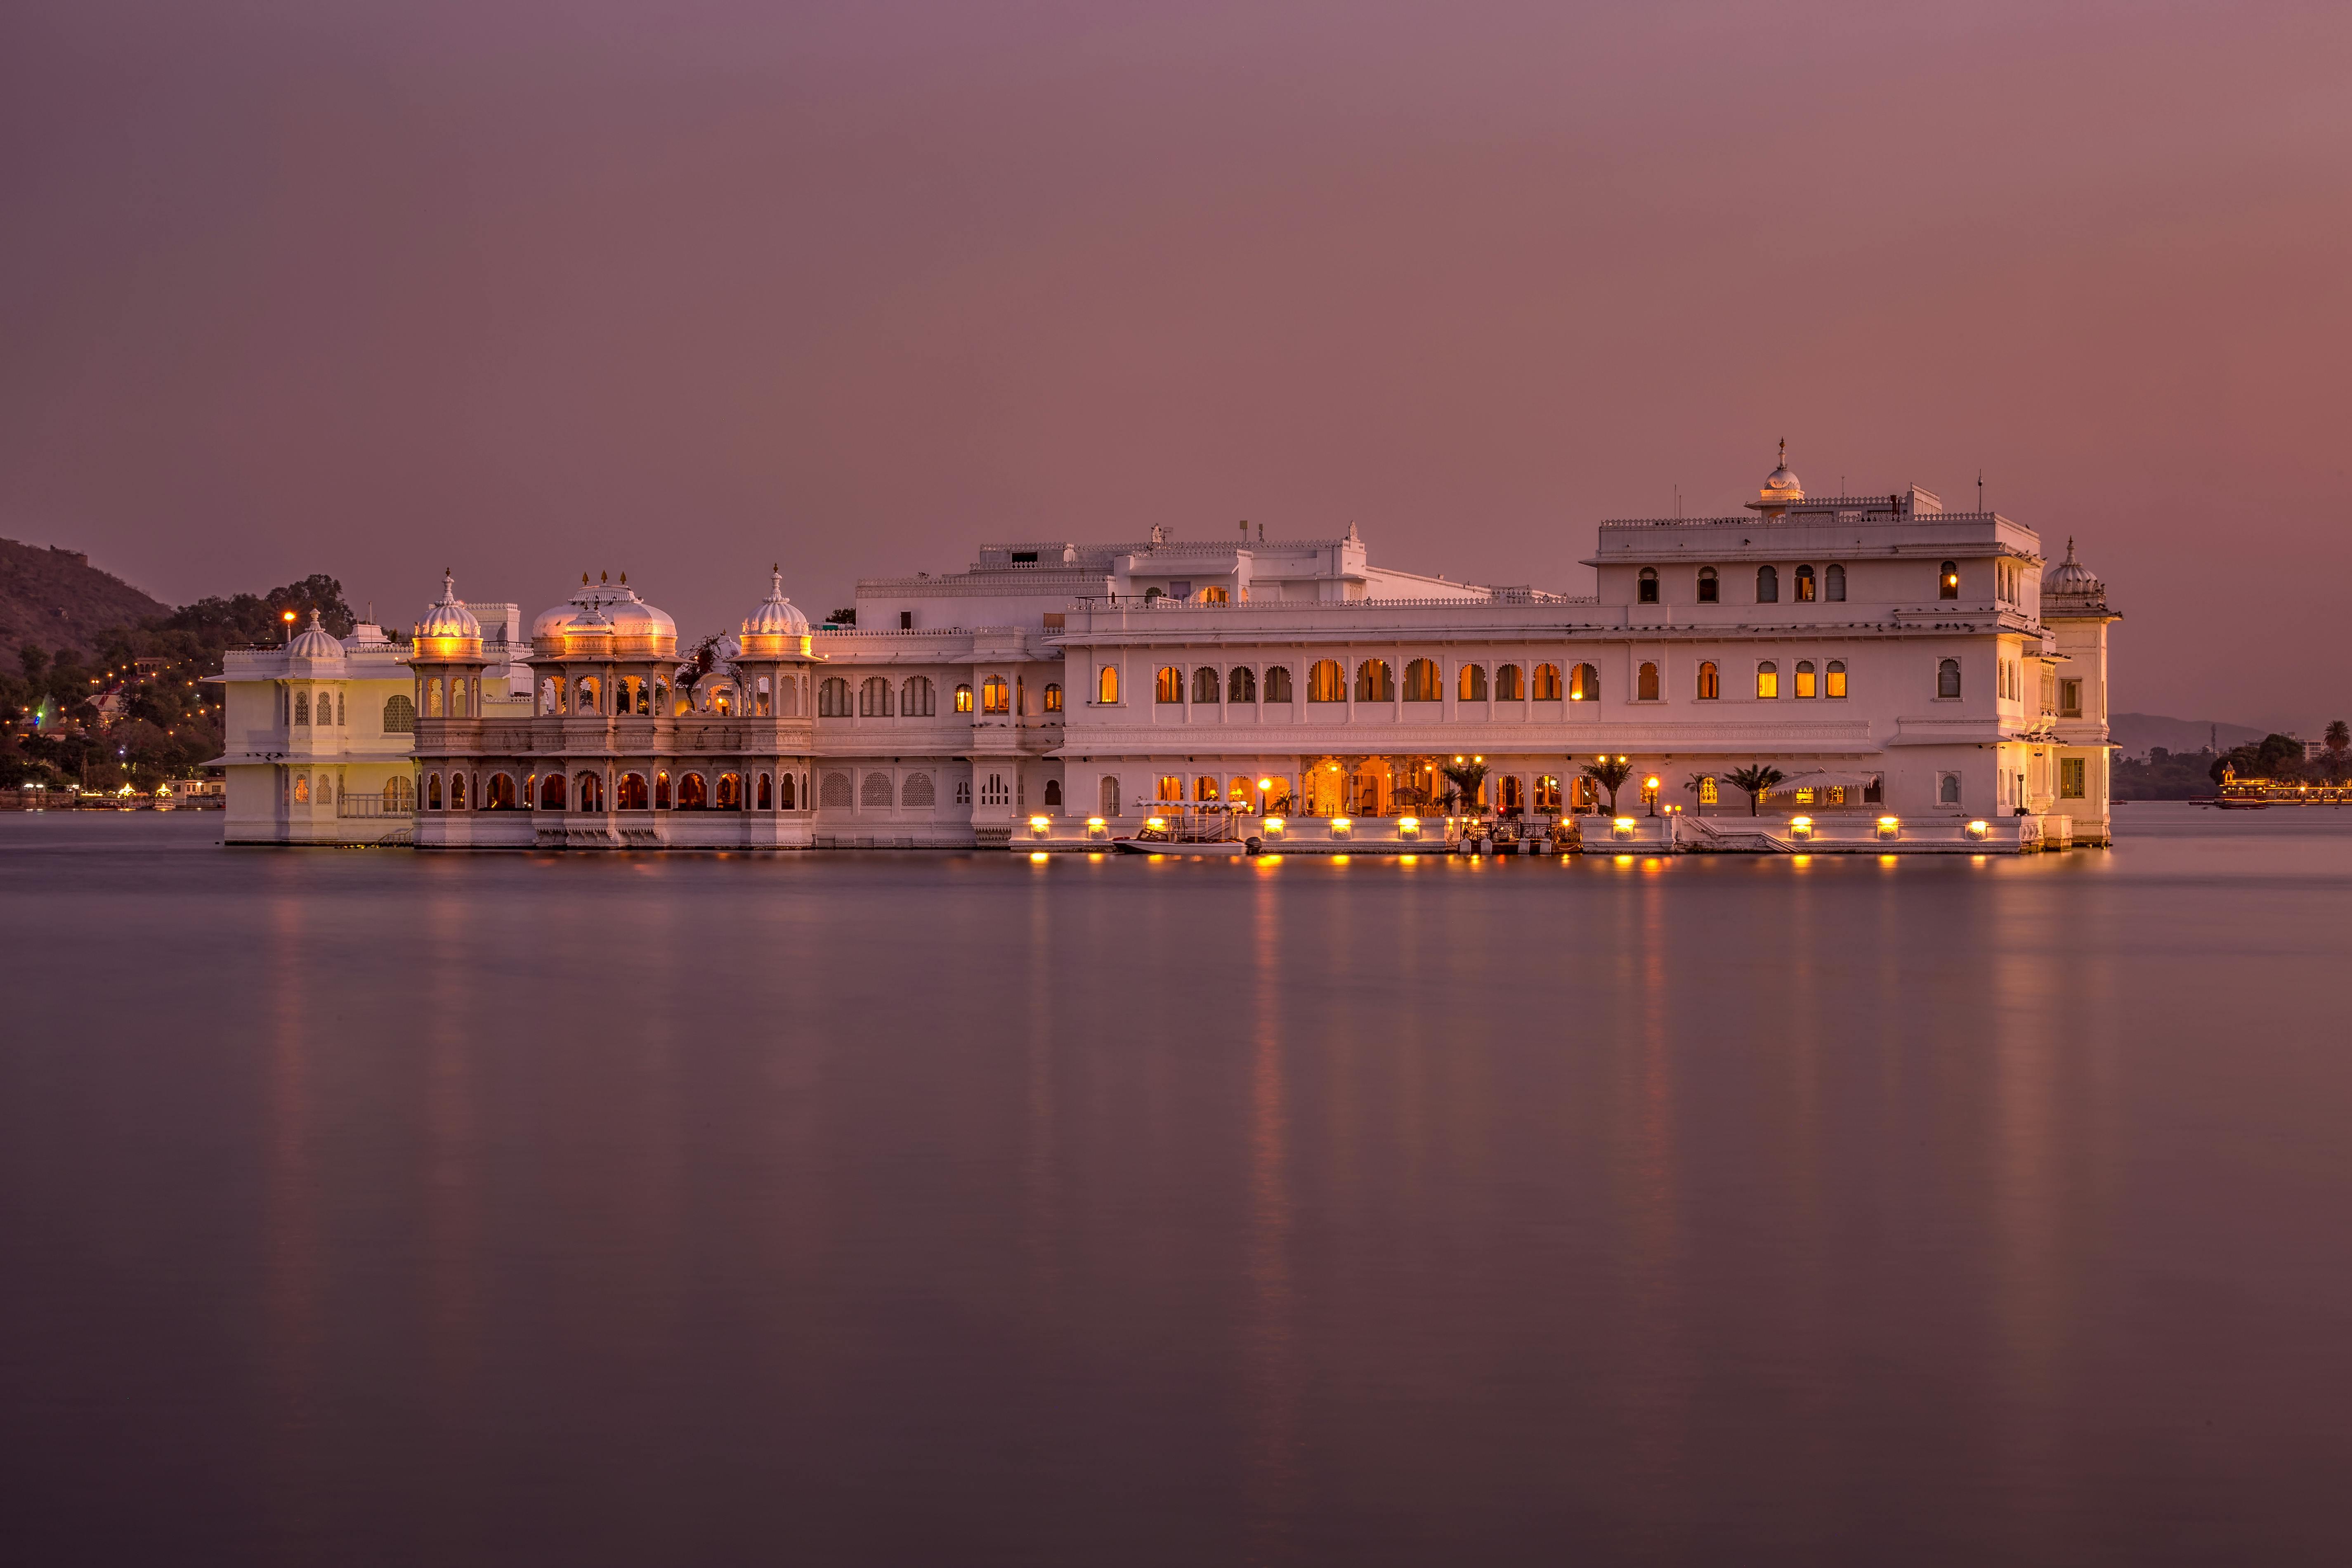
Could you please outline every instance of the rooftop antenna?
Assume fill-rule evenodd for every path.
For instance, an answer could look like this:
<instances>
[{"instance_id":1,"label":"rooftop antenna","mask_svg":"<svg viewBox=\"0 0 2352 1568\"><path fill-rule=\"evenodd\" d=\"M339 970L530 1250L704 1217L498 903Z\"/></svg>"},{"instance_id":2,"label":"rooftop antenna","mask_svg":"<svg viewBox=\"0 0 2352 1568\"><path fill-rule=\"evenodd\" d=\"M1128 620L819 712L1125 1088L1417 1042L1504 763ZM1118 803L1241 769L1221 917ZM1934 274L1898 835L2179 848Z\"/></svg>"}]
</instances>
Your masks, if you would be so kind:
<instances>
[{"instance_id":1,"label":"rooftop antenna","mask_svg":"<svg viewBox=\"0 0 2352 1568\"><path fill-rule=\"evenodd\" d=\"M1983 472L1980 466L1977 480L1979 504L1978 510L1980 515L1984 510L1983 482Z\"/></svg>"},{"instance_id":2,"label":"rooftop antenna","mask_svg":"<svg viewBox=\"0 0 2352 1568\"><path fill-rule=\"evenodd\" d=\"M1264 524L1260 522L1257 526L1257 538L1259 542L1265 542L1265 536Z\"/></svg>"},{"instance_id":3,"label":"rooftop antenna","mask_svg":"<svg viewBox=\"0 0 2352 1568\"><path fill-rule=\"evenodd\" d=\"M1678 483L1674 488L1675 508L1675 517L1679 521L1683 515L1683 510L1681 495Z\"/></svg>"}]
</instances>

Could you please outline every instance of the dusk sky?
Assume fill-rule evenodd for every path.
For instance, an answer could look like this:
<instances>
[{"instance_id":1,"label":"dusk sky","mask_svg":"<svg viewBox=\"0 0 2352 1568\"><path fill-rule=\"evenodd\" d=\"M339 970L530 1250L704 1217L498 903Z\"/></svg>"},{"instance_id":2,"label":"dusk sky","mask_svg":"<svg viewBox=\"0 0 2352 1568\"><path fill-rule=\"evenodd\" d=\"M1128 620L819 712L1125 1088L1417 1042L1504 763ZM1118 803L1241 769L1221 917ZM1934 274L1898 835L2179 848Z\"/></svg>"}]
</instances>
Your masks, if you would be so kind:
<instances>
[{"instance_id":1,"label":"dusk sky","mask_svg":"<svg viewBox=\"0 0 2352 1568\"><path fill-rule=\"evenodd\" d=\"M812 615L848 600L856 575L959 568L982 539L1230 537L1244 517L1276 537L1361 530L1386 564L1582 593L1598 519L1728 510L1753 497L1780 437L1809 489L1927 488L2036 526L2054 559L2071 532L2117 602L2114 708L2300 729L2351 713L2341 605L2352 574L2352 5L2295 5L1108 4L150 4L28 2L0 13L0 535L69 546L171 602L327 572L404 626L454 566L466 596L544 608L584 571L624 571L690 636L729 626L764 593L771 559Z\"/></svg>"}]
</instances>

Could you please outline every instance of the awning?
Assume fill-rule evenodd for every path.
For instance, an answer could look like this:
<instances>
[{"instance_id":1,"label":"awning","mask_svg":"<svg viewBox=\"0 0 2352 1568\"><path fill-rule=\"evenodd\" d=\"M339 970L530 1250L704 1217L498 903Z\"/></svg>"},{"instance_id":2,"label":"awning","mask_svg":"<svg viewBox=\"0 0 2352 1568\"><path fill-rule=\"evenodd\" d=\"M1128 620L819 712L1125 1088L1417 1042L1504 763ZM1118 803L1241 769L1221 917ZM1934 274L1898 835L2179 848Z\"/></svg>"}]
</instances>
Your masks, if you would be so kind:
<instances>
[{"instance_id":1,"label":"awning","mask_svg":"<svg viewBox=\"0 0 2352 1568\"><path fill-rule=\"evenodd\" d=\"M1790 794L1799 790L1834 788L1863 789L1875 785L1879 781L1878 774L1818 770L1789 776L1773 785L1769 793L1773 795Z\"/></svg>"}]
</instances>

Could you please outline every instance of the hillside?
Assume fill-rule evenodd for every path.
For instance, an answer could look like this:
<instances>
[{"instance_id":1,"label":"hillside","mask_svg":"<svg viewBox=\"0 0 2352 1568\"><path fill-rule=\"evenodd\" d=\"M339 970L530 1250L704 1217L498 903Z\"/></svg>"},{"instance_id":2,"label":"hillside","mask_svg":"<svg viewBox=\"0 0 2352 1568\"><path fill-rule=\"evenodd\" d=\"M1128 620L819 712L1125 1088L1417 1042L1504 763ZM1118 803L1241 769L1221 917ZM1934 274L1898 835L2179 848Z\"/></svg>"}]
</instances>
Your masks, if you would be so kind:
<instances>
[{"instance_id":1,"label":"hillside","mask_svg":"<svg viewBox=\"0 0 2352 1568\"><path fill-rule=\"evenodd\" d=\"M171 608L105 571L89 565L86 555L60 549L37 547L0 538L0 656L13 670L18 647L29 642L52 653L67 647L87 659L97 656L100 634L172 613Z\"/></svg>"},{"instance_id":2,"label":"hillside","mask_svg":"<svg viewBox=\"0 0 2352 1568\"><path fill-rule=\"evenodd\" d=\"M2264 731L2242 725L2202 720L2192 721L2137 713L2122 713L2110 717L2111 738L2125 756L2146 756L2153 746L2178 752L2191 752L2210 747L2224 752L2240 745L2257 742L2264 738Z\"/></svg>"}]
</instances>

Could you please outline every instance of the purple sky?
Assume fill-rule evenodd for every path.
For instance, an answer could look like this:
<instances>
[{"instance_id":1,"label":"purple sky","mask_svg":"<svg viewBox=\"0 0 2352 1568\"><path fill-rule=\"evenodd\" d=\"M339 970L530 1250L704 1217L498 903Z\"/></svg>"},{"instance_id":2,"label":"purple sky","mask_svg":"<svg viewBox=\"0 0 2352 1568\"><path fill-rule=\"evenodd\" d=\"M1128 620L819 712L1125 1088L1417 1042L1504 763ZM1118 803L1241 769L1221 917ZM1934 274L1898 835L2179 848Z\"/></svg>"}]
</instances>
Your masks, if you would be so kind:
<instances>
[{"instance_id":1,"label":"purple sky","mask_svg":"<svg viewBox=\"0 0 2352 1568\"><path fill-rule=\"evenodd\" d=\"M23 0L0 13L0 535L68 544L171 601L327 571L404 625L454 565L467 596L549 605L584 570L623 570L691 631L731 622L762 594L771 558L812 612L845 601L856 574L958 567L980 538L1226 536L1246 517L1278 536L1363 528L1380 561L1580 592L1596 519L1731 509L1752 495L1782 435L1809 489L1927 487L1966 505L1981 464L1990 504L2081 550L2119 600L2116 707L2303 729L2352 710L2342 638L2352 534L2352 5L1727 5L1050 4L206 4Z\"/></svg>"}]
</instances>

